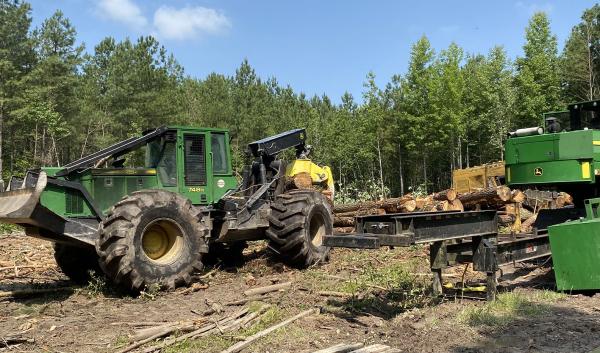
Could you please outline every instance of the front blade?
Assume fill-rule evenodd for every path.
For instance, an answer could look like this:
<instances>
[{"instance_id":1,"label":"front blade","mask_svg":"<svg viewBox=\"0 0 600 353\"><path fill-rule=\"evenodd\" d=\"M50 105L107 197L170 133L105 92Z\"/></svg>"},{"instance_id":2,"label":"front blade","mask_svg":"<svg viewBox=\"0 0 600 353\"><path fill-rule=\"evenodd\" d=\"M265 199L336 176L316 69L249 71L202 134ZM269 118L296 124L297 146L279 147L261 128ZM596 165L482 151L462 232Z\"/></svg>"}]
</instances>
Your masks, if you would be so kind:
<instances>
[{"instance_id":1,"label":"front blade","mask_svg":"<svg viewBox=\"0 0 600 353\"><path fill-rule=\"evenodd\" d=\"M30 187L2 192L0 192L0 222L11 223L26 223L31 217L36 206L39 202L40 196L47 184L47 177L46 173L42 171L37 178L37 182L34 187Z\"/></svg>"}]
</instances>

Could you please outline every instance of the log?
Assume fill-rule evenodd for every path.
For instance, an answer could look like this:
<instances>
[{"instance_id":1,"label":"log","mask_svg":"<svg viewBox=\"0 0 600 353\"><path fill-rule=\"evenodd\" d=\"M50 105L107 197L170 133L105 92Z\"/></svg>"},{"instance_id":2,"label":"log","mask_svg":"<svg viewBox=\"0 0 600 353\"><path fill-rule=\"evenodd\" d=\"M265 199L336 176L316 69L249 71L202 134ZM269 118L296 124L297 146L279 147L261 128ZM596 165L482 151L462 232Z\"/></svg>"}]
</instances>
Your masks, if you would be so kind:
<instances>
[{"instance_id":1,"label":"log","mask_svg":"<svg viewBox=\"0 0 600 353\"><path fill-rule=\"evenodd\" d=\"M428 212L430 212L447 211L451 204L447 201L436 201L431 198L429 199L431 203L425 204L421 209L421 211Z\"/></svg>"},{"instance_id":2,"label":"log","mask_svg":"<svg viewBox=\"0 0 600 353\"><path fill-rule=\"evenodd\" d=\"M526 198L526 194L523 192L517 189L511 191L511 201L514 203L522 203L524 202Z\"/></svg>"},{"instance_id":3,"label":"log","mask_svg":"<svg viewBox=\"0 0 600 353\"><path fill-rule=\"evenodd\" d=\"M386 213L394 213L409 212L413 212L416 208L416 201L410 195L409 198L405 197L399 198L389 199L381 201L380 208L384 209Z\"/></svg>"},{"instance_id":4,"label":"log","mask_svg":"<svg viewBox=\"0 0 600 353\"><path fill-rule=\"evenodd\" d=\"M530 217L534 215L534 213L523 207L521 207L521 209L519 211L520 217L522 221L523 221L530 218Z\"/></svg>"},{"instance_id":5,"label":"log","mask_svg":"<svg viewBox=\"0 0 600 353\"><path fill-rule=\"evenodd\" d=\"M448 210L465 212L464 211L464 207L462 203L459 199L455 199L451 201L448 201Z\"/></svg>"},{"instance_id":6,"label":"log","mask_svg":"<svg viewBox=\"0 0 600 353\"><path fill-rule=\"evenodd\" d=\"M567 193L561 191L555 201L556 207L556 208L560 208L564 207L568 205L572 205L573 204L573 200L572 196Z\"/></svg>"},{"instance_id":7,"label":"log","mask_svg":"<svg viewBox=\"0 0 600 353\"><path fill-rule=\"evenodd\" d=\"M431 196L426 196L428 197L418 197L415 199L416 205L416 209L421 210L427 205L428 205L433 203L433 200Z\"/></svg>"},{"instance_id":8,"label":"log","mask_svg":"<svg viewBox=\"0 0 600 353\"><path fill-rule=\"evenodd\" d=\"M291 282L285 282L277 284L251 289L244 291L244 295L249 296L258 295L276 291L289 288L293 282L289 281Z\"/></svg>"},{"instance_id":9,"label":"log","mask_svg":"<svg viewBox=\"0 0 600 353\"><path fill-rule=\"evenodd\" d=\"M510 202L512 196L511 191L508 187L504 186L495 187L487 188L459 195L458 198L462 203L465 207L470 206L474 206L478 204L496 205L500 204L504 204Z\"/></svg>"},{"instance_id":10,"label":"log","mask_svg":"<svg viewBox=\"0 0 600 353\"><path fill-rule=\"evenodd\" d=\"M379 208L376 208L372 209L363 209L355 211L346 212L340 213L336 213L335 216L340 217L353 217L367 215L382 215L386 213L385 209Z\"/></svg>"},{"instance_id":11,"label":"log","mask_svg":"<svg viewBox=\"0 0 600 353\"><path fill-rule=\"evenodd\" d=\"M270 327L251 336L250 336L243 341L237 343L225 350L220 353L236 353L240 351L248 346L255 341L267 335L272 332L289 324L299 319L315 313L318 311L314 309L309 309L298 314L284 321Z\"/></svg>"},{"instance_id":12,"label":"log","mask_svg":"<svg viewBox=\"0 0 600 353\"><path fill-rule=\"evenodd\" d=\"M353 217L340 217L336 215L334 215L333 226L336 227L353 227L355 224L355 218Z\"/></svg>"},{"instance_id":13,"label":"log","mask_svg":"<svg viewBox=\"0 0 600 353\"><path fill-rule=\"evenodd\" d=\"M291 178L291 182L296 188L301 189L311 189L312 187L312 179L310 173L302 172L304 173L299 173L295 175L295 176Z\"/></svg>"},{"instance_id":14,"label":"log","mask_svg":"<svg viewBox=\"0 0 600 353\"><path fill-rule=\"evenodd\" d=\"M335 205L333 211L336 214L371 209L383 209L389 213L401 212L404 208L408 212L412 212L412 211L416 205L414 202L414 197L409 194L404 196L396 198L391 198L378 201L368 201L350 204Z\"/></svg>"},{"instance_id":15,"label":"log","mask_svg":"<svg viewBox=\"0 0 600 353\"><path fill-rule=\"evenodd\" d=\"M537 218L537 214L534 214L529 218L523 222L522 221L521 227L521 231L524 232L528 232L532 230L533 225L535 222Z\"/></svg>"},{"instance_id":16,"label":"log","mask_svg":"<svg viewBox=\"0 0 600 353\"><path fill-rule=\"evenodd\" d=\"M455 190L453 189L449 189L438 192L432 195L433 200L440 201L452 201L456 199L457 198L457 194Z\"/></svg>"}]
</instances>

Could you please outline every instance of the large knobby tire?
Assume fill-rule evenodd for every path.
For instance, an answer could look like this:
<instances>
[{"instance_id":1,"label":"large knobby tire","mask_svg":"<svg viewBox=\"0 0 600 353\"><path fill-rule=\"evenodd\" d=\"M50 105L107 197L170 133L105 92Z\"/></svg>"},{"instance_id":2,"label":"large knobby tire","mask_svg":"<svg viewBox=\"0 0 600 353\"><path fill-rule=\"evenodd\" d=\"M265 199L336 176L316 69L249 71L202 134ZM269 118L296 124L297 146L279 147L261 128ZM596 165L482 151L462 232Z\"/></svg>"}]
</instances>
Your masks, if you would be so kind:
<instances>
[{"instance_id":1,"label":"large knobby tire","mask_svg":"<svg viewBox=\"0 0 600 353\"><path fill-rule=\"evenodd\" d=\"M98 257L93 248L86 248L69 245L61 243L54 243L54 257L57 264L63 273L73 281L79 284L87 283L91 277L90 272L102 273L98 263Z\"/></svg>"},{"instance_id":2,"label":"large knobby tire","mask_svg":"<svg viewBox=\"0 0 600 353\"><path fill-rule=\"evenodd\" d=\"M209 232L208 228L202 223L200 211L193 206L189 200L177 194L161 190L142 190L125 197L111 208L106 218L100 225L99 238L96 244L96 250L99 256L99 264L109 279L129 290L139 291L150 285L157 285L164 289L171 289L181 285L188 285L191 281L192 272L202 270L202 254L208 251L206 243Z\"/></svg>"},{"instance_id":3,"label":"large knobby tire","mask_svg":"<svg viewBox=\"0 0 600 353\"><path fill-rule=\"evenodd\" d=\"M271 214L269 218L270 225L266 232L270 242L270 247L286 264L299 268L304 268L326 260L330 249L322 245L322 237L327 234L332 234L333 229L332 220L332 212L330 203L321 193L310 190L294 190L278 196L271 206Z\"/></svg>"}]
</instances>

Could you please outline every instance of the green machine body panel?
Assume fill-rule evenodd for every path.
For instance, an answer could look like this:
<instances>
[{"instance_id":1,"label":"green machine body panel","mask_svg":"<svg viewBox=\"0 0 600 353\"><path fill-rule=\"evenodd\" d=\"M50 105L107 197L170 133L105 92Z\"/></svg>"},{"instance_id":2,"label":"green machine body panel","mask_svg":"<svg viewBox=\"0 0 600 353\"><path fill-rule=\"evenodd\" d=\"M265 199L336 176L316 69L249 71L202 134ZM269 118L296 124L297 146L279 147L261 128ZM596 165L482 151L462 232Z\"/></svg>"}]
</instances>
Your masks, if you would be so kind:
<instances>
[{"instance_id":1,"label":"green machine body panel","mask_svg":"<svg viewBox=\"0 0 600 353\"><path fill-rule=\"evenodd\" d=\"M600 286L600 219L598 215L598 207L600 203L600 198L585 200L586 212L587 216L583 219L559 224L548 227L550 243L557 288L562 291L579 290L597 290Z\"/></svg>"},{"instance_id":2,"label":"green machine body panel","mask_svg":"<svg viewBox=\"0 0 600 353\"><path fill-rule=\"evenodd\" d=\"M219 201L228 191L237 188L238 180L233 176L228 131L224 129L200 128L181 126L170 126L165 128L170 137L169 141L157 143L152 153L162 154L148 160L148 154L143 165L132 167L90 168L63 175L59 173L65 168L55 167L47 167L41 168L51 180L59 180L76 184L81 188L71 188L49 182L40 196L40 204L61 217L70 218L93 218L104 215L116 203L125 196L139 190L148 189L162 189L182 194L196 205L211 205ZM148 150L153 142L151 141L142 147ZM170 144L170 149L165 148L165 143ZM97 216L95 209L103 214ZM82 187L88 195L81 191Z\"/></svg>"},{"instance_id":3,"label":"green machine body panel","mask_svg":"<svg viewBox=\"0 0 600 353\"><path fill-rule=\"evenodd\" d=\"M599 168L600 156L600 131L592 130L575 131L511 138L507 140L505 148L506 182L510 185L526 185L572 183L595 183L595 171Z\"/></svg>"}]
</instances>

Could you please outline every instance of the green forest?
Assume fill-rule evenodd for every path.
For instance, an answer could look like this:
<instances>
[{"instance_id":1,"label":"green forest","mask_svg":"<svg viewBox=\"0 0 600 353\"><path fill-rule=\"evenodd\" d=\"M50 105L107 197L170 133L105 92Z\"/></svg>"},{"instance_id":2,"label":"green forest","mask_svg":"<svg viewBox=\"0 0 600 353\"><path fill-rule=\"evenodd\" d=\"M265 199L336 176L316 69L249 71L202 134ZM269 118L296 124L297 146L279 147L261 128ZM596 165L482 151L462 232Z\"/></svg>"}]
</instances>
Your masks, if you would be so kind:
<instances>
[{"instance_id":1,"label":"green forest","mask_svg":"<svg viewBox=\"0 0 600 353\"><path fill-rule=\"evenodd\" d=\"M176 59L155 38L148 36L120 41L107 37L92 48L77 44L77 30L59 10L36 28L32 27L31 4L16 0L0 0L0 173L4 179L33 167L61 165L122 139L136 135L146 128L172 124L227 128L231 130L235 167L239 171L245 159L245 147L247 142L296 127L306 127L315 162L332 166L340 201L388 197L414 191L426 192L449 187L452 169L503 159L503 143L508 130L540 125L543 112L562 109L570 102L600 98L600 5L584 10L579 23L575 23L564 47L560 49L545 12L534 13L524 31L523 55L514 59L508 57L500 42L486 53L467 53L456 42L439 51L434 50L425 35L407 48L411 53L407 71L393 76L385 86L377 86L374 72L365 73L362 98L345 93L336 105L327 95L310 97L278 82L275 77L259 78L250 63L244 59L232 77L215 72L203 78L189 77Z\"/></svg>"}]
</instances>

